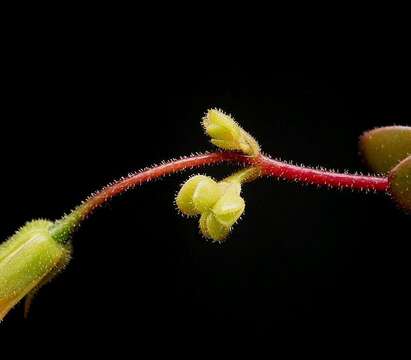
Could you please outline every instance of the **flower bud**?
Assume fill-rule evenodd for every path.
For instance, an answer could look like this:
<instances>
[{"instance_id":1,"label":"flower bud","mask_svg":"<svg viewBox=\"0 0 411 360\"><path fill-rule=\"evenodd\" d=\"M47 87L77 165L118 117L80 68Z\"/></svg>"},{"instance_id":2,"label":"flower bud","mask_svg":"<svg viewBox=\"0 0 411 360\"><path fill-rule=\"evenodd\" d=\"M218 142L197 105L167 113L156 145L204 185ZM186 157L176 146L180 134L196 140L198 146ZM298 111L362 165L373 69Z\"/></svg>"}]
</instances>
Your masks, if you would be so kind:
<instances>
[{"instance_id":1,"label":"flower bud","mask_svg":"<svg viewBox=\"0 0 411 360\"><path fill-rule=\"evenodd\" d=\"M389 190L394 200L406 211L411 214L411 156L409 156L403 160L395 167L391 171L389 175Z\"/></svg>"},{"instance_id":2,"label":"flower bud","mask_svg":"<svg viewBox=\"0 0 411 360\"><path fill-rule=\"evenodd\" d=\"M182 213L189 216L198 215L211 207L218 199L221 195L221 191L217 183L209 177L201 175L192 176L188 181L186 181L180 190L176 198L176 202L177 206Z\"/></svg>"},{"instance_id":3,"label":"flower bud","mask_svg":"<svg viewBox=\"0 0 411 360\"><path fill-rule=\"evenodd\" d=\"M57 272L63 268L69 262L71 251L71 246L66 243L59 243L51 236L49 231L50 227L53 223L45 220L37 220L29 222L4 243L0 245L0 319L1 321L11 308L15 305L24 297L47 281Z\"/></svg>"},{"instance_id":4,"label":"flower bud","mask_svg":"<svg viewBox=\"0 0 411 360\"><path fill-rule=\"evenodd\" d=\"M231 228L240 217L244 211L245 207L245 201L240 197L241 186L237 183L231 183L221 182L219 185L223 191L223 195L218 200L209 210L204 212L201 217L199 223L201 232L206 238L210 238L215 241L223 241L227 236L231 230Z\"/></svg>"},{"instance_id":5,"label":"flower bud","mask_svg":"<svg viewBox=\"0 0 411 360\"><path fill-rule=\"evenodd\" d=\"M205 212L201 217L199 222L200 230L202 234L205 238L215 240L213 241L219 242L223 241L228 235L230 231L230 228L223 225L217 220L212 212Z\"/></svg>"},{"instance_id":6,"label":"flower bud","mask_svg":"<svg viewBox=\"0 0 411 360\"><path fill-rule=\"evenodd\" d=\"M259 146L255 139L234 121L231 116L225 114L221 111L216 109L210 109L203 118L203 126L206 132L211 138L211 142L218 147L227 150L234 150L241 151L246 154L256 156L260 151Z\"/></svg>"},{"instance_id":7,"label":"flower bud","mask_svg":"<svg viewBox=\"0 0 411 360\"><path fill-rule=\"evenodd\" d=\"M244 199L240 196L241 190L241 183L254 179L260 175L260 169L251 167L239 171L226 178L218 183L206 176L200 175L193 176L183 185L178 194L176 199L176 203L181 212L187 215L201 215L199 222L200 231L205 238L217 241L223 241L230 232L232 227L243 214L245 207Z\"/></svg>"},{"instance_id":8,"label":"flower bud","mask_svg":"<svg viewBox=\"0 0 411 360\"><path fill-rule=\"evenodd\" d=\"M359 145L361 152L369 167L376 172L386 174L397 165L398 165L400 161L411 155L411 126L389 126L374 129L366 132L361 136Z\"/></svg>"},{"instance_id":9,"label":"flower bud","mask_svg":"<svg viewBox=\"0 0 411 360\"><path fill-rule=\"evenodd\" d=\"M226 190L224 194L216 203L213 207L212 211L218 222L225 226L229 228L238 220L244 211L245 207L245 203L243 199L240 195L241 188L239 184L230 184Z\"/></svg>"}]
</instances>

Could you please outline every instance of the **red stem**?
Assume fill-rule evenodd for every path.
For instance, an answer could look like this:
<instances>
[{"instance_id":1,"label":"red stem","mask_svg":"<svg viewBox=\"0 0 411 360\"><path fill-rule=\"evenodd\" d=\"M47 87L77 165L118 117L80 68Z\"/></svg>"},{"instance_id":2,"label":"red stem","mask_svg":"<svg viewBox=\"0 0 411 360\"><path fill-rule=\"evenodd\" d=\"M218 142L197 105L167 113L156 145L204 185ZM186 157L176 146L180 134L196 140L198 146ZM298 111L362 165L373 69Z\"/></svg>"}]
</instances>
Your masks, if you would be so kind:
<instances>
[{"instance_id":1,"label":"red stem","mask_svg":"<svg viewBox=\"0 0 411 360\"><path fill-rule=\"evenodd\" d=\"M139 172L105 187L99 192L92 196L54 225L53 232L55 238L65 242L68 237L81 222L85 218L97 208L112 198L134 187L169 174L175 173L187 169L224 162L228 162L237 163L242 165L255 166L259 167L262 171L262 175L275 177L282 179L297 181L304 183L320 185L332 187L357 189L361 190L384 191L388 191L388 179L383 177L377 177L339 173L301 167L285 163L271 159L263 155L252 157L233 152L217 152L192 156L178 160L170 161L161 165Z\"/></svg>"},{"instance_id":2,"label":"red stem","mask_svg":"<svg viewBox=\"0 0 411 360\"><path fill-rule=\"evenodd\" d=\"M224 152L216 152L197 155L167 162L158 166L155 166L143 171L139 172L104 188L99 192L88 200L82 206L89 208L91 208L87 210L91 210L106 202L106 201L127 190L134 187L158 178L187 169L191 169L223 162L225 161L243 163L252 163L249 158L238 153Z\"/></svg>"},{"instance_id":3,"label":"red stem","mask_svg":"<svg viewBox=\"0 0 411 360\"><path fill-rule=\"evenodd\" d=\"M115 196L133 187L166 175L178 172L184 170L224 162L233 162L245 165L251 165L260 167L263 175L276 177L280 179L299 181L308 184L323 185L331 187L348 188L362 190L387 191L388 187L388 178L346 174L313 169L292 165L271 159L261 154L255 158L232 152L216 152L214 153L197 155L181 159L168 162L137 173L104 188L82 205L83 209L90 211Z\"/></svg>"},{"instance_id":4,"label":"red stem","mask_svg":"<svg viewBox=\"0 0 411 360\"><path fill-rule=\"evenodd\" d=\"M303 183L341 188L348 188L360 190L387 191L388 189L388 179L385 177L376 177L333 172L292 165L275 160L269 158L261 155L258 160L258 164L262 170L263 174L270 176L274 176L283 179L298 181Z\"/></svg>"},{"instance_id":5,"label":"red stem","mask_svg":"<svg viewBox=\"0 0 411 360\"><path fill-rule=\"evenodd\" d=\"M285 163L260 155L254 158L237 153L229 152L216 152L214 153L202 154L168 162L137 173L104 188L82 205L90 210L97 207L111 198L133 187L160 177L187 169L224 162L233 162L245 165L252 165L260 167L263 175L276 177L280 179L294 180L309 184L324 185L331 187L359 189L362 190L385 191L388 189L388 178L338 173L301 167Z\"/></svg>"}]
</instances>

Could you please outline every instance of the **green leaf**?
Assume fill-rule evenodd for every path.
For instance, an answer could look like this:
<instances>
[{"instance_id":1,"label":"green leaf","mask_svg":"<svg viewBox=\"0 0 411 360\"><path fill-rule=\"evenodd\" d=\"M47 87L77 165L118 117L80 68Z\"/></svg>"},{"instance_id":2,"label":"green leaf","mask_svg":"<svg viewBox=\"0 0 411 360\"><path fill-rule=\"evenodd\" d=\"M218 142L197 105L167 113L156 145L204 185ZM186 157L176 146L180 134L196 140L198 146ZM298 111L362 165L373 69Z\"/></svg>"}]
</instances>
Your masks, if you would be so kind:
<instances>
[{"instance_id":1,"label":"green leaf","mask_svg":"<svg viewBox=\"0 0 411 360\"><path fill-rule=\"evenodd\" d=\"M401 126L389 126L375 129L364 133L360 139L360 150L368 166L374 171L378 173L387 173L402 160L411 154L411 127Z\"/></svg>"},{"instance_id":2,"label":"green leaf","mask_svg":"<svg viewBox=\"0 0 411 360\"><path fill-rule=\"evenodd\" d=\"M391 194L398 204L407 211L411 213L411 156L409 156L402 161L391 171L389 176L390 190Z\"/></svg>"}]
</instances>

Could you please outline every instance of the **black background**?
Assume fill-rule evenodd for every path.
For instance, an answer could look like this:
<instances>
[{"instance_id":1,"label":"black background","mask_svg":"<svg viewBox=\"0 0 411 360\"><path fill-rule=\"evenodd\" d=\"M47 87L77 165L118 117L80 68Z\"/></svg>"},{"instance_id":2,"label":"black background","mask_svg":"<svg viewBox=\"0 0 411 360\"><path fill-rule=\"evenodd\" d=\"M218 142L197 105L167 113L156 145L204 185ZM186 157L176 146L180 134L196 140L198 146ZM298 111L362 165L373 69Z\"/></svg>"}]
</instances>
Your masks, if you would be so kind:
<instances>
[{"instance_id":1,"label":"black background","mask_svg":"<svg viewBox=\"0 0 411 360\"><path fill-rule=\"evenodd\" d=\"M264 178L244 187L247 212L224 245L208 244L198 233L196 221L180 218L172 202L180 184L190 175L188 171L142 186L112 201L88 220L74 237L74 255L68 269L36 296L28 320L24 320L21 303L1 323L2 332L42 336L44 329L74 344L101 345L128 350L148 344L172 343L176 348L194 340L204 344L234 337L259 338L274 343L281 337L295 338L297 334L334 337L338 330L344 330L343 339L384 338L410 322L409 269L409 219L385 195L322 189ZM35 218L56 219L101 186L132 171L178 156L212 149L199 124L203 113L212 106L229 112L260 141L263 151L274 157L332 169L367 172L358 153L357 138L365 129L395 124L410 125L411 74L400 56L391 51L389 63L370 55L334 53L313 62L305 49L291 63L253 52L252 59L215 50L207 43L202 54L180 54L180 48L158 44L147 47L137 40L91 34L76 39L66 36L32 36L28 31L6 53L7 66L3 67L3 100L0 150L2 154L0 239L5 239L26 221ZM219 177L235 169L229 165L198 170Z\"/></svg>"}]
</instances>

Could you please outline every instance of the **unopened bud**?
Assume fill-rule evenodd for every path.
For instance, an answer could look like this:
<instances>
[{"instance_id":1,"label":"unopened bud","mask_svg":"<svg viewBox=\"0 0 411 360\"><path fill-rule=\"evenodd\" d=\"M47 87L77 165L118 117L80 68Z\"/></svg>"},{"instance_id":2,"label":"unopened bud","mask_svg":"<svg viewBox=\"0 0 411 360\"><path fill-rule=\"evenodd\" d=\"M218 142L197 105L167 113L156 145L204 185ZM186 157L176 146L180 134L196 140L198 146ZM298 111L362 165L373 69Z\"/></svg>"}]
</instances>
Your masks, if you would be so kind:
<instances>
[{"instance_id":1,"label":"unopened bud","mask_svg":"<svg viewBox=\"0 0 411 360\"><path fill-rule=\"evenodd\" d=\"M232 117L216 109L212 109L207 111L207 112L203 119L203 126L206 132L211 138L211 142L216 146L223 149L240 151L248 155L256 156L260 151L260 147L254 138L237 124Z\"/></svg>"},{"instance_id":2,"label":"unopened bud","mask_svg":"<svg viewBox=\"0 0 411 360\"><path fill-rule=\"evenodd\" d=\"M245 209L245 202L241 195L241 183L253 180L260 175L260 170L254 167L250 167L239 171L219 182L216 182L208 176L198 175L192 177L183 185L178 194L176 199L176 203L180 211L187 215L200 215L199 224L200 231L205 238L220 242L226 238L234 225L242 215Z\"/></svg>"},{"instance_id":3,"label":"unopened bud","mask_svg":"<svg viewBox=\"0 0 411 360\"><path fill-rule=\"evenodd\" d=\"M67 264L70 258L71 250L71 246L67 243L61 243L56 241L50 234L50 228L53 223L45 220L37 220L29 222L4 243L0 245L0 320L2 320L9 310L33 290L42 285L47 278L49 280L51 275L55 273Z\"/></svg>"},{"instance_id":4,"label":"unopened bud","mask_svg":"<svg viewBox=\"0 0 411 360\"><path fill-rule=\"evenodd\" d=\"M395 167L391 171L389 175L389 190L392 196L396 201L403 209L411 214L411 156L409 156L403 160Z\"/></svg>"},{"instance_id":5,"label":"unopened bud","mask_svg":"<svg viewBox=\"0 0 411 360\"><path fill-rule=\"evenodd\" d=\"M200 230L202 234L205 238L215 240L213 241L219 242L223 241L227 237L230 232L230 228L223 225L217 220L212 212L205 212L201 217L199 222Z\"/></svg>"},{"instance_id":6,"label":"unopened bud","mask_svg":"<svg viewBox=\"0 0 411 360\"><path fill-rule=\"evenodd\" d=\"M245 207L244 199L240 196L240 192L241 188L239 184L230 184L226 190L224 194L216 203L212 208L212 211L218 222L225 226L229 228L236 223L244 211Z\"/></svg>"},{"instance_id":7,"label":"unopened bud","mask_svg":"<svg viewBox=\"0 0 411 360\"><path fill-rule=\"evenodd\" d=\"M221 195L220 189L217 183L209 177L201 175L192 176L188 181L186 181L180 190L176 198L176 202L177 206L182 213L189 216L198 215L211 207L218 199Z\"/></svg>"}]
</instances>

